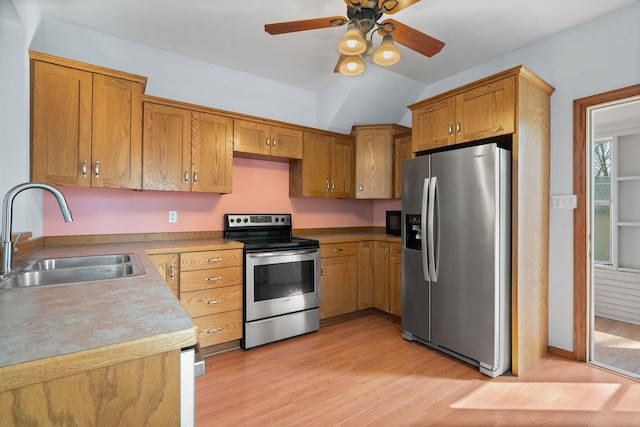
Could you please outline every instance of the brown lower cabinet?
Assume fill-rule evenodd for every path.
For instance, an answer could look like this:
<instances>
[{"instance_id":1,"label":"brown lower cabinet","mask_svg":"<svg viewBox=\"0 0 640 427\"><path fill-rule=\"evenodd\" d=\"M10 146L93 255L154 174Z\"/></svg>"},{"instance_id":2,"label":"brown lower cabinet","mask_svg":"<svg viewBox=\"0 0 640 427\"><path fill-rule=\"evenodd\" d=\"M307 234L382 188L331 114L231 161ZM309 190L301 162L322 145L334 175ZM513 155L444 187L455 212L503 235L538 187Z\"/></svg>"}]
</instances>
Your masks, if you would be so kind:
<instances>
[{"instance_id":1,"label":"brown lower cabinet","mask_svg":"<svg viewBox=\"0 0 640 427\"><path fill-rule=\"evenodd\" d=\"M242 335L243 280L242 249L221 250L185 252L179 253L179 263L176 267L174 264L178 254L157 254L149 255L153 263L172 289L198 328L200 346L205 347L241 339Z\"/></svg>"},{"instance_id":2,"label":"brown lower cabinet","mask_svg":"<svg viewBox=\"0 0 640 427\"><path fill-rule=\"evenodd\" d=\"M401 316L401 244L384 240L362 240L354 242L321 244L321 295L320 318L324 319L371 308L375 308L381 311Z\"/></svg>"},{"instance_id":3,"label":"brown lower cabinet","mask_svg":"<svg viewBox=\"0 0 640 427\"><path fill-rule=\"evenodd\" d=\"M321 244L320 249L321 256L320 305L320 320L357 311L357 246L356 242L343 243Z\"/></svg>"}]
</instances>

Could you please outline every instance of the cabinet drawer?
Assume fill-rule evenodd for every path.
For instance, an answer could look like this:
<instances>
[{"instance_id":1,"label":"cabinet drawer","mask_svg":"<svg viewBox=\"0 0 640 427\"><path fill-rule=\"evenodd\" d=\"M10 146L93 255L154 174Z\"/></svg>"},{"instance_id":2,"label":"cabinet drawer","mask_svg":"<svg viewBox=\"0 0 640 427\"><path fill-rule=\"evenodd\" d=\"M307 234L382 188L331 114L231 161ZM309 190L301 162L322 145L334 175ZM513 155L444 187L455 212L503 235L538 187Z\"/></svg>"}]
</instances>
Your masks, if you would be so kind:
<instances>
[{"instance_id":1,"label":"cabinet drawer","mask_svg":"<svg viewBox=\"0 0 640 427\"><path fill-rule=\"evenodd\" d=\"M390 256L393 257L401 257L402 255L402 245L399 243L391 243L390 246Z\"/></svg>"},{"instance_id":2,"label":"cabinet drawer","mask_svg":"<svg viewBox=\"0 0 640 427\"><path fill-rule=\"evenodd\" d=\"M320 254L321 258L352 255L356 255L357 251L357 243L353 242L345 243L321 244L320 247Z\"/></svg>"},{"instance_id":3,"label":"cabinet drawer","mask_svg":"<svg viewBox=\"0 0 640 427\"><path fill-rule=\"evenodd\" d=\"M233 285L241 285L243 275L242 266L233 266L235 267L214 268L190 271L180 273L180 288L181 292L186 292L202 290L223 287Z\"/></svg>"},{"instance_id":4,"label":"cabinet drawer","mask_svg":"<svg viewBox=\"0 0 640 427\"><path fill-rule=\"evenodd\" d=\"M181 271L186 271L224 267L233 266L242 266L242 250L217 250L215 251L206 251L181 253L180 260L180 265Z\"/></svg>"},{"instance_id":5,"label":"cabinet drawer","mask_svg":"<svg viewBox=\"0 0 640 427\"><path fill-rule=\"evenodd\" d=\"M199 342L202 347L205 347L234 340L241 339L243 331L242 324L242 309L229 312L195 318L194 322L198 328L199 332Z\"/></svg>"},{"instance_id":6,"label":"cabinet drawer","mask_svg":"<svg viewBox=\"0 0 640 427\"><path fill-rule=\"evenodd\" d=\"M180 301L186 311L192 318L230 311L242 309L242 286L239 285L200 291L186 292L180 292Z\"/></svg>"}]
</instances>

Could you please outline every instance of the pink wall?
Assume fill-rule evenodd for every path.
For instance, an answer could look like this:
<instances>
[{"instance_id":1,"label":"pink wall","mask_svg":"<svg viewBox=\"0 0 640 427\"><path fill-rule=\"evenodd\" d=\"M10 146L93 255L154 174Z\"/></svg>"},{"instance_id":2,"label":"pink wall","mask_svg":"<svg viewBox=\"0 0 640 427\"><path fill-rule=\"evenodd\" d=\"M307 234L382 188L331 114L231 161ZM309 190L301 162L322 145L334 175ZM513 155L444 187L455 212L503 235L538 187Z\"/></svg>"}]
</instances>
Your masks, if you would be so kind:
<instances>
[{"instance_id":1,"label":"pink wall","mask_svg":"<svg viewBox=\"0 0 640 427\"><path fill-rule=\"evenodd\" d=\"M156 191L139 191L115 189L90 189L71 187L61 187L74 217L73 223L64 223L54 198L48 193L43 194L43 234L47 236L202 231L221 230L223 214L228 213L293 213L293 228L355 227L366 226L384 226L384 210L400 209L400 200L342 200L315 198L289 198L288 192L289 180L289 167L286 163L234 158L233 175L233 193L224 195L207 193L191 193ZM168 213L171 209L178 212L178 223L168 223Z\"/></svg>"}]
</instances>

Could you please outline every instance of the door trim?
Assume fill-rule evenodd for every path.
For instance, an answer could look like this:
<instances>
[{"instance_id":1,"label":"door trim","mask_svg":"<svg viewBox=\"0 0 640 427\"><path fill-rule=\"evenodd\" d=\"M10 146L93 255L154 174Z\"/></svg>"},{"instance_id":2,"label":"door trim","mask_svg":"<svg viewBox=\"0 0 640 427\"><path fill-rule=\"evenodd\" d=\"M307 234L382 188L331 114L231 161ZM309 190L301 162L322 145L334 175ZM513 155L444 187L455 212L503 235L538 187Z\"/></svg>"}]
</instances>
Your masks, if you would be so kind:
<instances>
[{"instance_id":1,"label":"door trim","mask_svg":"<svg viewBox=\"0 0 640 427\"><path fill-rule=\"evenodd\" d=\"M587 115L588 109L594 106L640 95L640 84L574 100L573 172L573 182L574 192L577 196L577 207L574 211L574 229L573 262L574 284L573 288L574 298L573 329L573 358L586 363L587 359L589 313L588 302L588 260L586 255L588 246L587 235L587 210L588 204L586 187L588 174L586 157L588 145L587 130Z\"/></svg>"}]
</instances>

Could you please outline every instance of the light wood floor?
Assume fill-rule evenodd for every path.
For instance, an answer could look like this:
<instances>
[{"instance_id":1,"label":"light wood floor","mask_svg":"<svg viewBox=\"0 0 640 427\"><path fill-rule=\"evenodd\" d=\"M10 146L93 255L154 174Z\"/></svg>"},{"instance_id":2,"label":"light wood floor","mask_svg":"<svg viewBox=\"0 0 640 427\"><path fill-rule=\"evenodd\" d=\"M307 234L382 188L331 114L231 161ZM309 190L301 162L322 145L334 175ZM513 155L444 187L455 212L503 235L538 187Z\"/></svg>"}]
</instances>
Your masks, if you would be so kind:
<instances>
[{"instance_id":1,"label":"light wood floor","mask_svg":"<svg viewBox=\"0 0 640 427\"><path fill-rule=\"evenodd\" d=\"M601 317L595 317L594 328L594 357L595 361L626 371L631 374L640 375L640 326L629 323Z\"/></svg>"},{"instance_id":2,"label":"light wood floor","mask_svg":"<svg viewBox=\"0 0 640 427\"><path fill-rule=\"evenodd\" d=\"M318 332L247 351L236 350L206 358L206 375L196 379L196 423L197 427L214 426L430 426L632 426L640 426L640 382L549 353L519 378L506 375L493 379L480 374L476 368L422 346L402 339L400 325L375 315L368 316L324 327Z\"/></svg>"}]
</instances>

